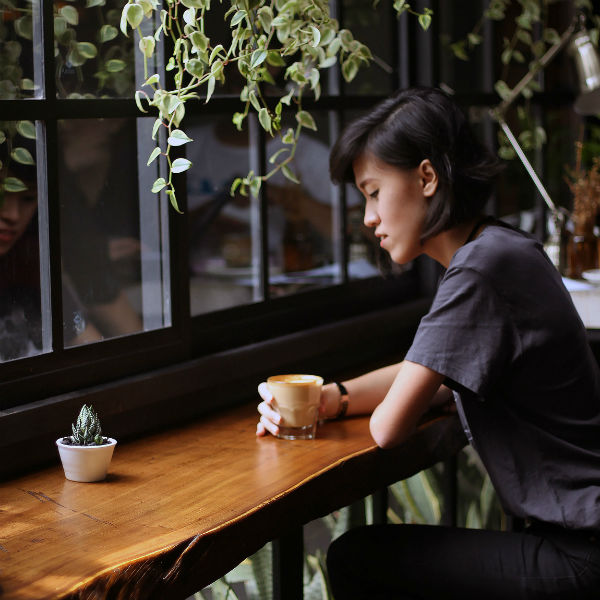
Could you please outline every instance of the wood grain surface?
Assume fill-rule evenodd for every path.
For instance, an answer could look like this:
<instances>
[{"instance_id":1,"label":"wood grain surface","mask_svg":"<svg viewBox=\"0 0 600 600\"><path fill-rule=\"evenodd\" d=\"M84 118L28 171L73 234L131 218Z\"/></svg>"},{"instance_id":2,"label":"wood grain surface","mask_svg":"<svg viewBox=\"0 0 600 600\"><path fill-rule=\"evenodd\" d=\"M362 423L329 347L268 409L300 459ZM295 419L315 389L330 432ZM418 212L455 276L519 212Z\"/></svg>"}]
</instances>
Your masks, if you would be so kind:
<instances>
[{"instance_id":1,"label":"wood grain surface","mask_svg":"<svg viewBox=\"0 0 600 600\"><path fill-rule=\"evenodd\" d=\"M117 445L106 482L78 483L65 480L61 465L0 484L0 598L8 600L83 599L183 599L218 578L270 540L278 537L288 529L315 519L456 453L466 443L456 416L446 417L427 422L404 446L386 451L376 448L368 432L368 418L349 419L320 426L315 441L291 441L255 437L256 413L254 404L126 444Z\"/></svg>"}]
</instances>

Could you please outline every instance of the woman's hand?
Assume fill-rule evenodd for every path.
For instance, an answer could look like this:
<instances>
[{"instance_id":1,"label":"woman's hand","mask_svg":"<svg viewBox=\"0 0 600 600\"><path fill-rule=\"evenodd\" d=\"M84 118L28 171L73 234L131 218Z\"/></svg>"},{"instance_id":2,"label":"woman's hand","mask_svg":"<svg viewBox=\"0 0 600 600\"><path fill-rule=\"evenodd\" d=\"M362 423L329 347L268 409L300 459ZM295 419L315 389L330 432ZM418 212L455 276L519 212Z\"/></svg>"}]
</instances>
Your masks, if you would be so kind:
<instances>
[{"instance_id":1,"label":"woman's hand","mask_svg":"<svg viewBox=\"0 0 600 600\"><path fill-rule=\"evenodd\" d=\"M281 416L272 408L273 397L267 386L266 382L262 382L258 387L258 392L262 399L257 408L261 416L257 425L256 434L258 436L263 436L270 433L276 437L279 431L279 425L281 421Z\"/></svg>"},{"instance_id":2,"label":"woman's hand","mask_svg":"<svg viewBox=\"0 0 600 600\"><path fill-rule=\"evenodd\" d=\"M257 425L256 436L263 436L269 433L275 436L278 434L281 421L281 417L273 407L273 397L267 386L266 382L262 382L258 387L259 394L262 399L257 408L261 416ZM320 400L319 413L319 418L323 419L331 417L338 413L340 394L335 384L328 384L322 387Z\"/></svg>"}]
</instances>

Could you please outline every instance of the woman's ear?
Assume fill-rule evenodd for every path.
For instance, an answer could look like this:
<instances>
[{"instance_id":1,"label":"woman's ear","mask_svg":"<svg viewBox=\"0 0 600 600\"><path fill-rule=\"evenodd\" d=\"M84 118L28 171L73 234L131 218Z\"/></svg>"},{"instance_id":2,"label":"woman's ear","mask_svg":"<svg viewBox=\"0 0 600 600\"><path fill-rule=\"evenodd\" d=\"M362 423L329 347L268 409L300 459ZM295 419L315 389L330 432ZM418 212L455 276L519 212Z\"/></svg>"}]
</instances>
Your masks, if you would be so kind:
<instances>
[{"instance_id":1,"label":"woman's ear","mask_svg":"<svg viewBox=\"0 0 600 600\"><path fill-rule=\"evenodd\" d=\"M436 193L438 185L438 177L437 173L429 159L424 159L420 164L418 168L419 171L419 175L422 185L424 197L431 197Z\"/></svg>"}]
</instances>

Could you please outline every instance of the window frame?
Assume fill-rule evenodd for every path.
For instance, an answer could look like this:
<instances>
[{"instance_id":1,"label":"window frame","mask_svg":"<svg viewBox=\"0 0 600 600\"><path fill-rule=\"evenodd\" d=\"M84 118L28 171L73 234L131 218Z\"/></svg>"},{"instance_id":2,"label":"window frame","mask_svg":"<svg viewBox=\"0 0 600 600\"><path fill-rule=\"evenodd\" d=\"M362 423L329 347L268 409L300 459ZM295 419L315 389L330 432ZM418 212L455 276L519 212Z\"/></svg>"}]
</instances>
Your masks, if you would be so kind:
<instances>
[{"instance_id":1,"label":"window frame","mask_svg":"<svg viewBox=\"0 0 600 600\"><path fill-rule=\"evenodd\" d=\"M169 220L172 326L163 329L66 349L62 348L62 319L53 318L53 353L0 364L0 449L20 458L0 468L0 477L56 460L52 440L65 432L83 402L93 403L102 416L106 432L123 439L168 426L241 402L253 401L257 382L274 368L320 370L325 377L343 377L402 356L422 315L427 311L440 271L426 259L415 260L415 268L398 279L349 280L344 259L343 282L329 287L190 317L186 217L171 212ZM50 246L50 270L52 281L60 281L60 244L57 147L57 121L63 119L127 117L133 119L143 118L133 99L56 99L53 53L53 2L44 2L43 7L43 35L45 96L37 99L0 101L4 120L30 119L46 124L46 166ZM396 88L415 84L430 85L439 79L439 60L435 18L429 35L420 31L415 21L404 14L395 27L394 84ZM340 76L331 78L331 94L324 93L317 104L306 99L305 109L332 112L341 126L346 112L367 109L388 95L346 95ZM239 98L214 96L209 104L191 103L187 115L231 114L239 108ZM497 96L486 91L474 94L456 94L457 101L464 106L492 107ZM62 314L60 285L50 290L54 316ZM178 199L185 212L185 174L178 181ZM262 246L266 248L266 204L262 197ZM339 227L345 231L346 210L342 192ZM418 0L415 7L438 6L440 0ZM335 0L336 11L343 23L341 0ZM543 105L549 95L541 94L533 99ZM347 257L346 241L337 253ZM389 18L396 20L390 1ZM263 274L269 268L263 255ZM541 197L535 200L543 210ZM226 375L239 368L235 376Z\"/></svg>"}]
</instances>

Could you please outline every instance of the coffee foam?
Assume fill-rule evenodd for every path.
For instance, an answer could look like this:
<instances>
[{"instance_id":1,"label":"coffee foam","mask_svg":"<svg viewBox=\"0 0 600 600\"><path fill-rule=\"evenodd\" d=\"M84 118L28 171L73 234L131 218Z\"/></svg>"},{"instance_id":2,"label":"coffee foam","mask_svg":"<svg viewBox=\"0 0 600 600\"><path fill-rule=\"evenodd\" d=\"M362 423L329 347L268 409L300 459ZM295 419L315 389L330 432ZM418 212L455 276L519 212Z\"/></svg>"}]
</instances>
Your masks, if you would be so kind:
<instances>
[{"instance_id":1,"label":"coffee foam","mask_svg":"<svg viewBox=\"0 0 600 600\"><path fill-rule=\"evenodd\" d=\"M291 384L302 385L321 384L323 379L319 376L314 375L294 374L288 374L282 375L272 376L268 378L268 383L278 383Z\"/></svg>"}]
</instances>

